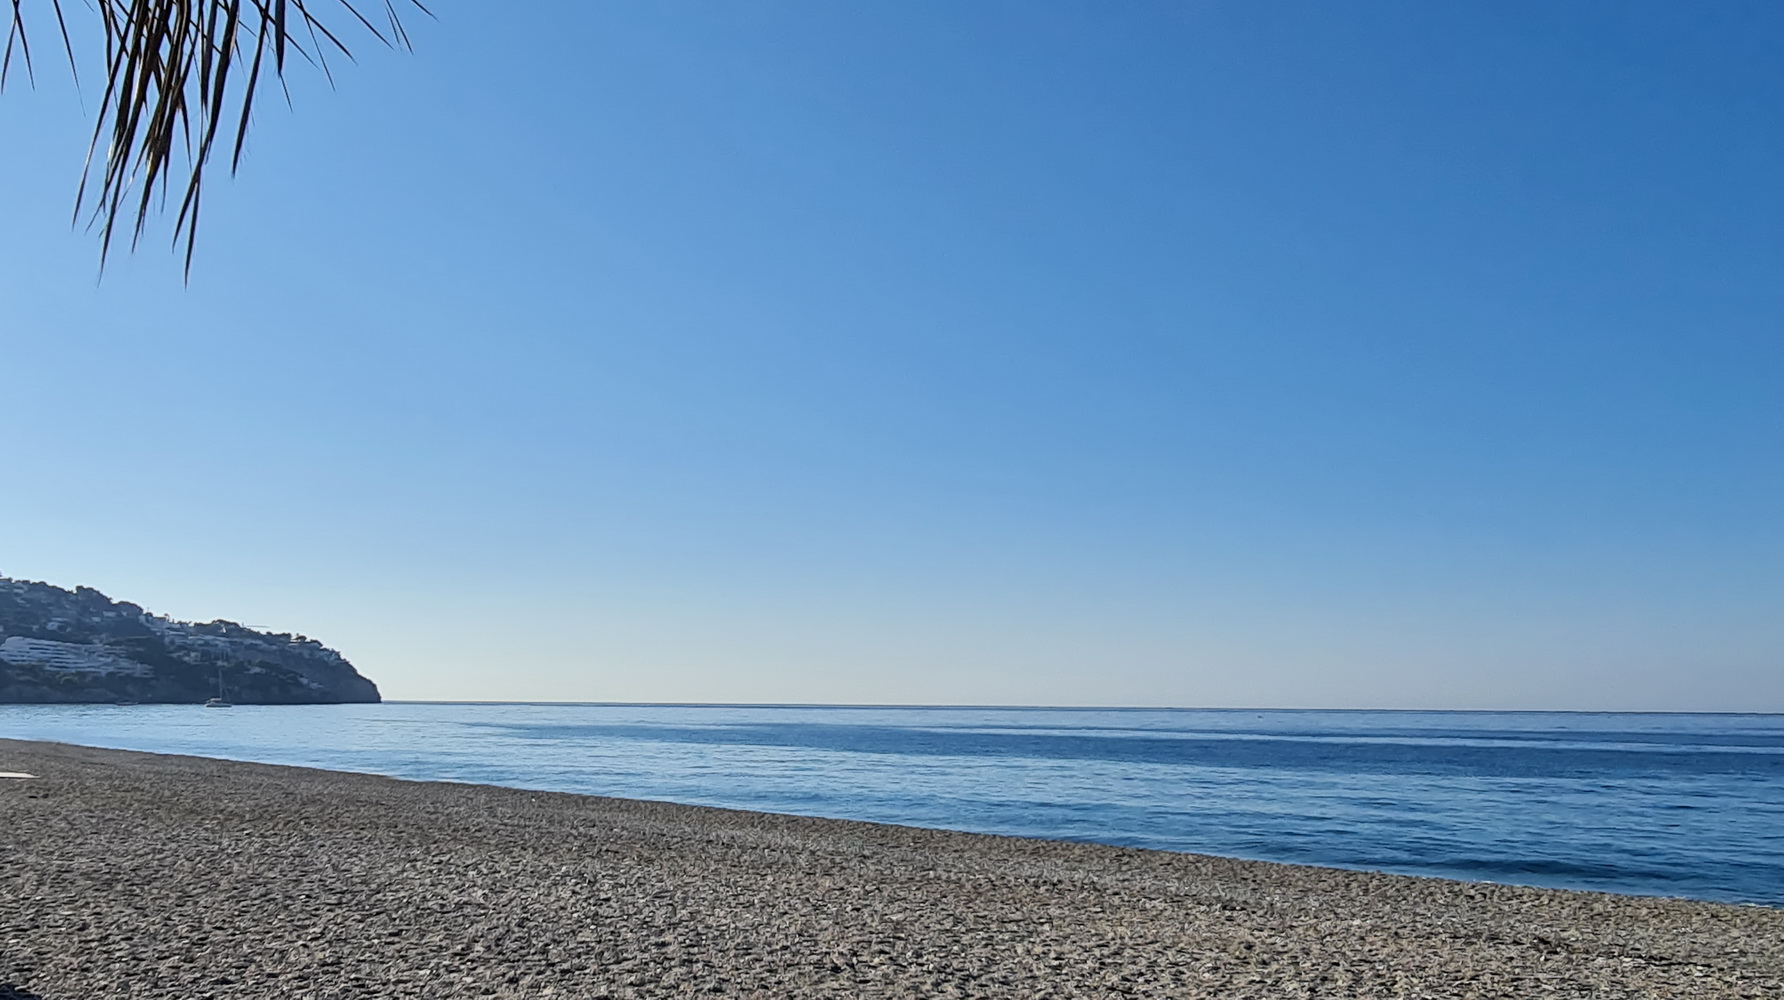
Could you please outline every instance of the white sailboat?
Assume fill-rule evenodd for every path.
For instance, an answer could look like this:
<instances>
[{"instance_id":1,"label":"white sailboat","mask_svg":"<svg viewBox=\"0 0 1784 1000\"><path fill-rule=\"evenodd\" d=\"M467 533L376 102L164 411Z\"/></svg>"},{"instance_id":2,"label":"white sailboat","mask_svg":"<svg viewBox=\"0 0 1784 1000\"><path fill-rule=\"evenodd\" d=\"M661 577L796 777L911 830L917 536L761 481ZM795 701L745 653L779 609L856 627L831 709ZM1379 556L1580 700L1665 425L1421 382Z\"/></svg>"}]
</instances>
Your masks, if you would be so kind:
<instances>
[{"instance_id":1,"label":"white sailboat","mask_svg":"<svg viewBox=\"0 0 1784 1000\"><path fill-rule=\"evenodd\" d=\"M203 705L207 708L233 708L232 704L224 698L223 668L219 665L217 680L218 696L208 699Z\"/></svg>"}]
</instances>

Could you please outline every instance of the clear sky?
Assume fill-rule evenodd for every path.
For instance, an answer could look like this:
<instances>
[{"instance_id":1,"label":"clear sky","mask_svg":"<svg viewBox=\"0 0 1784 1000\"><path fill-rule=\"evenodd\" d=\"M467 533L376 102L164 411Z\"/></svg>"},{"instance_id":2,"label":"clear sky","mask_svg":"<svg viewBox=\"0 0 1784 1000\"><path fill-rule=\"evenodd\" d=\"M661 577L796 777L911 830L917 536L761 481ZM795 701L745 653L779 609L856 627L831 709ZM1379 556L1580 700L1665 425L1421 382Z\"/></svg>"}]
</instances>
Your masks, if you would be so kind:
<instances>
[{"instance_id":1,"label":"clear sky","mask_svg":"<svg viewBox=\"0 0 1784 1000\"><path fill-rule=\"evenodd\" d=\"M721 2L539 0L524 5L443 1L414 25L415 54L364 49L333 90L300 71L292 108L263 104L242 177L214 185L191 286L159 242L96 277L96 242L67 222L90 109L52 68L0 105L0 573L99 589L181 618L226 618L320 637L398 698L1784 710L1784 6L1766 3Z\"/></svg>"}]
</instances>

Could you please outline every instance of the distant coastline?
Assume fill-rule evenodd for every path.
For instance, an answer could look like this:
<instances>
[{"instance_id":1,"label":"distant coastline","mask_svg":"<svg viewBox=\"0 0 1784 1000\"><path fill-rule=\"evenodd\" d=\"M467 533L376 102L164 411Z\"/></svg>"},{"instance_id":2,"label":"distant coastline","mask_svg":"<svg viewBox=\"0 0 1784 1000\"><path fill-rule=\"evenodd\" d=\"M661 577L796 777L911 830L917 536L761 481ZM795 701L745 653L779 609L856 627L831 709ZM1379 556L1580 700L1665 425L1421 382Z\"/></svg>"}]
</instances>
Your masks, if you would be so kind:
<instances>
[{"instance_id":1,"label":"distant coastline","mask_svg":"<svg viewBox=\"0 0 1784 1000\"><path fill-rule=\"evenodd\" d=\"M300 634L265 632L224 620L201 623L179 622L83 586L70 590L45 583L0 577L0 703L201 703L208 700L260 704L313 704L378 702L378 687L335 650Z\"/></svg>"}]
</instances>

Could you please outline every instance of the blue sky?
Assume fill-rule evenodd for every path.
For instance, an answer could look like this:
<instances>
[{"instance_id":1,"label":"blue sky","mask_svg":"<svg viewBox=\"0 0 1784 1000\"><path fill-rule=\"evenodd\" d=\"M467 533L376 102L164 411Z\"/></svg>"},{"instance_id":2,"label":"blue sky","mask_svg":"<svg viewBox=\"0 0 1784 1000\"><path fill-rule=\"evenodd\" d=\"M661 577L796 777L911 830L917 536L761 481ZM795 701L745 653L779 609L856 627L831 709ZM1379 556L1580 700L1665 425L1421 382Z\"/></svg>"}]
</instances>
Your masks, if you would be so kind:
<instances>
[{"instance_id":1,"label":"blue sky","mask_svg":"<svg viewBox=\"0 0 1784 1000\"><path fill-rule=\"evenodd\" d=\"M416 24L413 55L365 49L332 89L299 73L292 108L262 106L242 176L212 188L192 284L158 243L96 275L96 243L67 222L87 124L81 98L54 74L0 96L0 387L0 573L98 588L180 617L232 619L311 634L343 650L395 698L1784 710L1784 281L1783 14L1772 4L585 3L543 1L526 7L448 2Z\"/></svg>"}]
</instances>

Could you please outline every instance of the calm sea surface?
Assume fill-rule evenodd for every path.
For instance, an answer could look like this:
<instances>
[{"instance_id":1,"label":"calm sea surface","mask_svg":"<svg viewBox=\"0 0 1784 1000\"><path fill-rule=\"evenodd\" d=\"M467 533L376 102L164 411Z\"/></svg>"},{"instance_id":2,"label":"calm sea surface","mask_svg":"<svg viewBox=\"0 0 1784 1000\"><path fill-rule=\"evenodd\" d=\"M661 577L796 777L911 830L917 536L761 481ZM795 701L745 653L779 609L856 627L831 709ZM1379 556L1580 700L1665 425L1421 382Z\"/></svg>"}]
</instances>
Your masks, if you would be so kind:
<instances>
[{"instance_id":1,"label":"calm sea surface","mask_svg":"<svg viewBox=\"0 0 1784 1000\"><path fill-rule=\"evenodd\" d=\"M388 703L324 707L0 706L0 736L370 772L407 778L465 781L1502 882L1784 905L1784 716L934 708L735 707Z\"/></svg>"}]
</instances>

